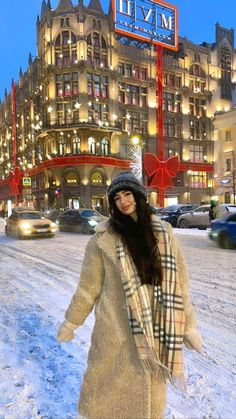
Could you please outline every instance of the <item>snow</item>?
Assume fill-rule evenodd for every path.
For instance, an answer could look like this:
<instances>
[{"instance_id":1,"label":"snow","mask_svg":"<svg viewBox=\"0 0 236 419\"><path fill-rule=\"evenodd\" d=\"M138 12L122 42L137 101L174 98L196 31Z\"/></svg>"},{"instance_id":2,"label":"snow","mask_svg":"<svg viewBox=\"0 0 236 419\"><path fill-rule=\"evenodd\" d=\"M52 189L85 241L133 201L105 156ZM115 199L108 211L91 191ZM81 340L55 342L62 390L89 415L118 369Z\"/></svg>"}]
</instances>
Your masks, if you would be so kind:
<instances>
[{"instance_id":1,"label":"snow","mask_svg":"<svg viewBox=\"0 0 236 419\"><path fill-rule=\"evenodd\" d=\"M86 244L89 236L70 233L57 233L55 238L31 240L21 240L5 237L3 222L0 218L0 244L1 248L0 269L0 284L1 288L0 301L0 419L41 419L46 418L71 419L77 417L77 402L86 364L86 360L94 319L92 313L77 333L77 337L73 342L59 344L55 339L57 328L63 320L65 310L76 287ZM182 393L169 386L166 419L182 419L214 418L231 419L236 418L236 400L235 395L236 373L236 356L235 315L236 287L235 283L236 259L234 250L221 250L208 239L207 231L191 230L174 230L181 242L189 269L191 298L197 313L199 328L203 337L203 348L202 355L185 349L186 376L188 389L186 393Z\"/></svg>"}]
</instances>

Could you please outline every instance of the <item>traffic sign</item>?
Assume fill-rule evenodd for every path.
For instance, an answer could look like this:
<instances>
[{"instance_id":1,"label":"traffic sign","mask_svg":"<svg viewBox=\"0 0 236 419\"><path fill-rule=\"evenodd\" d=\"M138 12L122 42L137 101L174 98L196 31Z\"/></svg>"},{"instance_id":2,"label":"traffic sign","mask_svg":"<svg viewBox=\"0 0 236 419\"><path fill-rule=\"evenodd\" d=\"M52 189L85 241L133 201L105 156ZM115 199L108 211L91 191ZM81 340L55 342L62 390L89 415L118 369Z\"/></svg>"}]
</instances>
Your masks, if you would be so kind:
<instances>
[{"instance_id":1,"label":"traffic sign","mask_svg":"<svg viewBox=\"0 0 236 419\"><path fill-rule=\"evenodd\" d=\"M31 177L23 177L23 185L26 186L31 186Z\"/></svg>"}]
</instances>

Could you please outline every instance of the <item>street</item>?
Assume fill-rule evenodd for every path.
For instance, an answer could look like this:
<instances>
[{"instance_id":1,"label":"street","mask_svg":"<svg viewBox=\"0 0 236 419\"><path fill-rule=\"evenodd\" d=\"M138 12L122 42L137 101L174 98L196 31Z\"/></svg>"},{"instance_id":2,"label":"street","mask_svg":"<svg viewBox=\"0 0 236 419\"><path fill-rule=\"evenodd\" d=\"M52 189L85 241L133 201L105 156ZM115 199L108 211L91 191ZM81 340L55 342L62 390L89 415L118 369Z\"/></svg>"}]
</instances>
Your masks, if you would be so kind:
<instances>
[{"instance_id":1,"label":"street","mask_svg":"<svg viewBox=\"0 0 236 419\"><path fill-rule=\"evenodd\" d=\"M0 418L19 419L42 418L76 418L79 389L83 377L93 321L93 314L87 319L85 325L78 330L76 339L70 343L58 344L55 339L58 326L63 320L65 310L75 289L78 279L84 252L89 236L78 234L58 232L54 239L21 240L5 237L3 222L0 218L0 243L1 247L0 270L0 311L1 315L0 330ZM191 298L197 314L199 328L203 337L203 350L201 355L185 349L186 376L188 391L184 394L170 387L168 394L168 405L166 411L166 418L184 418L188 419L207 418L233 419L236 415L235 387L236 379L236 357L235 314L236 292L235 276L236 268L236 250L221 250L208 239L206 230L174 230L182 245L189 270Z\"/></svg>"}]
</instances>

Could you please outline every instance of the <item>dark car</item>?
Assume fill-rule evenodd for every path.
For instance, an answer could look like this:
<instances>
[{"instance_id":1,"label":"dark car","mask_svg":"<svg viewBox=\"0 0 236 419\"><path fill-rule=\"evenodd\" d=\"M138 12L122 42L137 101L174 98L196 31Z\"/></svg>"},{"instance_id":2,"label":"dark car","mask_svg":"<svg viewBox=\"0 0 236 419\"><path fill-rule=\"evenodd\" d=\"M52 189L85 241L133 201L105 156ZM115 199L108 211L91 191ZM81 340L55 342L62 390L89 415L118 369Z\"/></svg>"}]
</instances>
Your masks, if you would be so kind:
<instances>
[{"instance_id":1,"label":"dark car","mask_svg":"<svg viewBox=\"0 0 236 419\"><path fill-rule=\"evenodd\" d=\"M177 205L172 205L162 209L161 214L158 214L162 221L163 220L169 222L174 228L175 226L176 228L178 219L182 214L187 213L195 209L199 205L193 204L175 204Z\"/></svg>"},{"instance_id":2,"label":"dark car","mask_svg":"<svg viewBox=\"0 0 236 419\"><path fill-rule=\"evenodd\" d=\"M92 209L82 208L84 209L71 209L66 211L59 216L56 221L59 227L59 231L69 231L87 234L94 233L95 228L97 224L98 224L107 218L103 216L97 211Z\"/></svg>"},{"instance_id":3,"label":"dark car","mask_svg":"<svg viewBox=\"0 0 236 419\"><path fill-rule=\"evenodd\" d=\"M223 248L224 249L229 249L236 248L236 213L232 213L229 215L223 216L225 217L221 219L213 220L211 223L211 229L209 233L209 238L217 243L219 247Z\"/></svg>"},{"instance_id":4,"label":"dark car","mask_svg":"<svg viewBox=\"0 0 236 419\"><path fill-rule=\"evenodd\" d=\"M45 218L50 219L50 220L55 222L57 220L58 216L62 214L63 212L63 210L53 209L51 210L47 210L42 212L42 214Z\"/></svg>"}]
</instances>

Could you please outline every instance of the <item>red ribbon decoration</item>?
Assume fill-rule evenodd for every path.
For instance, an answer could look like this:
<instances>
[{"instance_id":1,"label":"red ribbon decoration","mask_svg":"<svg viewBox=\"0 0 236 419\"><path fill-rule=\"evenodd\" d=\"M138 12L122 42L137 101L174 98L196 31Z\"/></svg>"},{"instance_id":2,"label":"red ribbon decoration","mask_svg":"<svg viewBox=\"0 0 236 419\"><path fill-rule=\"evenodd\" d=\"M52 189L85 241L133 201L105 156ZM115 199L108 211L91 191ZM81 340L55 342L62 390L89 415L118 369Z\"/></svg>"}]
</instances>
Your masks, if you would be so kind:
<instances>
[{"instance_id":1,"label":"red ribbon decoration","mask_svg":"<svg viewBox=\"0 0 236 419\"><path fill-rule=\"evenodd\" d=\"M164 189L169 187L172 188L173 184L172 178L175 177L179 169L180 165L178 156L174 156L167 159L167 161L161 161L153 154L149 153L145 153L144 158L144 167L149 177L154 176L151 182L150 187L156 187L160 189Z\"/></svg>"},{"instance_id":2,"label":"red ribbon decoration","mask_svg":"<svg viewBox=\"0 0 236 419\"><path fill-rule=\"evenodd\" d=\"M19 167L17 165L14 170L10 174L10 182L9 182L11 190L11 195L18 196L20 192L21 181L23 177L23 173Z\"/></svg>"}]
</instances>

